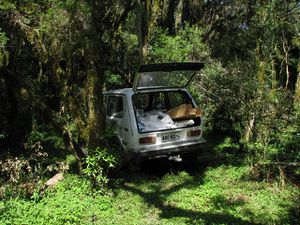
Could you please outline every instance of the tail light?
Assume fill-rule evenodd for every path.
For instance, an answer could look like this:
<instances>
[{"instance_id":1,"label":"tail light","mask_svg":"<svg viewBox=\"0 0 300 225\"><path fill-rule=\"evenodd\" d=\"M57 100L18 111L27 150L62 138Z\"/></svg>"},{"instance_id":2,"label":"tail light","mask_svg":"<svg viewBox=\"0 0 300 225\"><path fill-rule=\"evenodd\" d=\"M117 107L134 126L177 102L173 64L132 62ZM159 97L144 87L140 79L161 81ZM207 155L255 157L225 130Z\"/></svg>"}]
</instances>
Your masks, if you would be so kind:
<instances>
[{"instance_id":1,"label":"tail light","mask_svg":"<svg viewBox=\"0 0 300 225\"><path fill-rule=\"evenodd\" d=\"M145 137L139 138L139 144L155 144L156 142L156 137L154 136L149 136Z\"/></svg>"},{"instance_id":2,"label":"tail light","mask_svg":"<svg viewBox=\"0 0 300 225\"><path fill-rule=\"evenodd\" d=\"M198 130L192 130L188 131L187 136L189 137L200 136L202 132L200 129L196 129Z\"/></svg>"}]
</instances>

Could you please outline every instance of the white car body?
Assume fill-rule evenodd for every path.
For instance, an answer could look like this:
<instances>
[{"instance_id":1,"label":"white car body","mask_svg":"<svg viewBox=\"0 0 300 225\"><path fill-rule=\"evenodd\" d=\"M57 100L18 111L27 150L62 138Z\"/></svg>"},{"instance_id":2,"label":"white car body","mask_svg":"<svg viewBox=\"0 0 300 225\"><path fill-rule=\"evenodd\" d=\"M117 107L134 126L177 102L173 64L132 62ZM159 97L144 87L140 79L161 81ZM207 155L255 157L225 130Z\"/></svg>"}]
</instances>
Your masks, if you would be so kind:
<instances>
[{"instance_id":1,"label":"white car body","mask_svg":"<svg viewBox=\"0 0 300 225\"><path fill-rule=\"evenodd\" d=\"M185 87L187 84L183 87L151 86L146 87L140 86L143 74L152 81L158 78L148 77L153 75L154 70L157 75L162 67L162 75L165 72L169 74L174 72L181 73L187 67L188 71L197 72L203 67L203 64L197 63L179 63L174 64L158 64L146 65L140 69L135 79L133 88L128 88L108 91L104 93L104 102L106 106L106 125L115 127L116 134L125 153L131 156L135 156L141 158L170 157L170 156L197 152L201 147L204 142L202 135L203 122L201 117L174 122L167 113L171 106L177 106L169 100L173 97L178 104L187 101L193 108L197 107L195 102ZM162 108L154 109L154 103L161 101L163 102L157 105ZM169 81L164 78L158 82ZM174 81L174 77L169 79Z\"/></svg>"}]
</instances>

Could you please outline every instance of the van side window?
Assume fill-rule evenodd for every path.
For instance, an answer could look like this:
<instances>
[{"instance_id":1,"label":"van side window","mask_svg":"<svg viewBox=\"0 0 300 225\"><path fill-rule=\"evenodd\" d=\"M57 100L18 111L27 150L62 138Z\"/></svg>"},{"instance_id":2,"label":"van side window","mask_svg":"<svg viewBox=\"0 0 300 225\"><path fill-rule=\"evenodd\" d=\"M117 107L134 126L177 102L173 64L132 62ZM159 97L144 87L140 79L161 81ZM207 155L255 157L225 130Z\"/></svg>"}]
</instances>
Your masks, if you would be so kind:
<instances>
[{"instance_id":1,"label":"van side window","mask_svg":"<svg viewBox=\"0 0 300 225\"><path fill-rule=\"evenodd\" d=\"M123 117L123 98L120 96L109 96L108 100L107 109L107 116Z\"/></svg>"}]
</instances>

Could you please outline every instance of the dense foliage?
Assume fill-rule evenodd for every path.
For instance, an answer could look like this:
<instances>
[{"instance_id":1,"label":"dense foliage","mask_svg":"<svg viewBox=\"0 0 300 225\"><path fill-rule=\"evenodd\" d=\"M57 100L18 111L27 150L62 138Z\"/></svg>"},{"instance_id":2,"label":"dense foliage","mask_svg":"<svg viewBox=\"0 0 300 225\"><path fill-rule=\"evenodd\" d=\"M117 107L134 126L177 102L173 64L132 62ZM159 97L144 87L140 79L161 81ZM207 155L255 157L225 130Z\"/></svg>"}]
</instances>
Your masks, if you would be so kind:
<instances>
[{"instance_id":1,"label":"dense foliage","mask_svg":"<svg viewBox=\"0 0 300 225\"><path fill-rule=\"evenodd\" d=\"M277 175L283 180L297 181L299 177L300 145L300 5L298 1L273 0L231 1L155 0L41 0L35 1L1 0L0 5L0 168L0 183L13 185L0 190L0 194L10 190L6 197L20 194L20 190L27 190L21 196L34 196L35 191L45 179L59 172L72 172L84 174L92 179L95 184L105 186L108 182L106 178L108 168L116 166L117 159L110 152L115 147L102 140L106 130L103 120L103 107L102 90L114 88L130 87L136 70L140 64L165 62L200 61L205 63L205 68L196 78L190 88L205 116L206 126L205 132L211 141L216 141L215 136L228 136L225 147L213 152L222 158L228 149L233 149L234 160L240 158L264 179ZM270 218L252 219L242 213L237 216L243 220L263 223L269 220L276 224L280 220L278 215L283 215L283 220L288 221L286 211L278 214L271 212ZM73 218L59 218L60 222L79 222L85 219L75 213ZM251 211L246 204L240 207L239 203L224 211L238 210ZM237 196L213 196L217 204ZM11 208L17 208L19 203L10 201ZM24 202L23 207L31 208L31 203ZM13 223L20 222L17 214ZM98 197L106 204L108 199ZM0 204L0 211L7 207ZM247 201L256 201L250 196ZM46 196L54 195L50 191ZM94 200L89 196L89 202ZM88 222L94 220L89 217Z\"/></svg>"}]
</instances>

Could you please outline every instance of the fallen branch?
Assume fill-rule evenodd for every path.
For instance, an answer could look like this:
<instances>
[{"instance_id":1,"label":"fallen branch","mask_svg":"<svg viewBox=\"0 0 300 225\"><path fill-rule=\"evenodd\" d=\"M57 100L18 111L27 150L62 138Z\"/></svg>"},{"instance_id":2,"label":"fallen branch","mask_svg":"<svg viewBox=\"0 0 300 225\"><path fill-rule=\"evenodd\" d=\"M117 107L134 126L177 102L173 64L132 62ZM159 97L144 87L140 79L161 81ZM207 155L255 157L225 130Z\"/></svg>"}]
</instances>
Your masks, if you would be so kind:
<instances>
[{"instance_id":1,"label":"fallen branch","mask_svg":"<svg viewBox=\"0 0 300 225\"><path fill-rule=\"evenodd\" d=\"M45 183L45 186L48 187L53 187L57 185L59 181L63 180L63 178L64 178L62 173L58 173L55 175Z\"/></svg>"}]
</instances>

